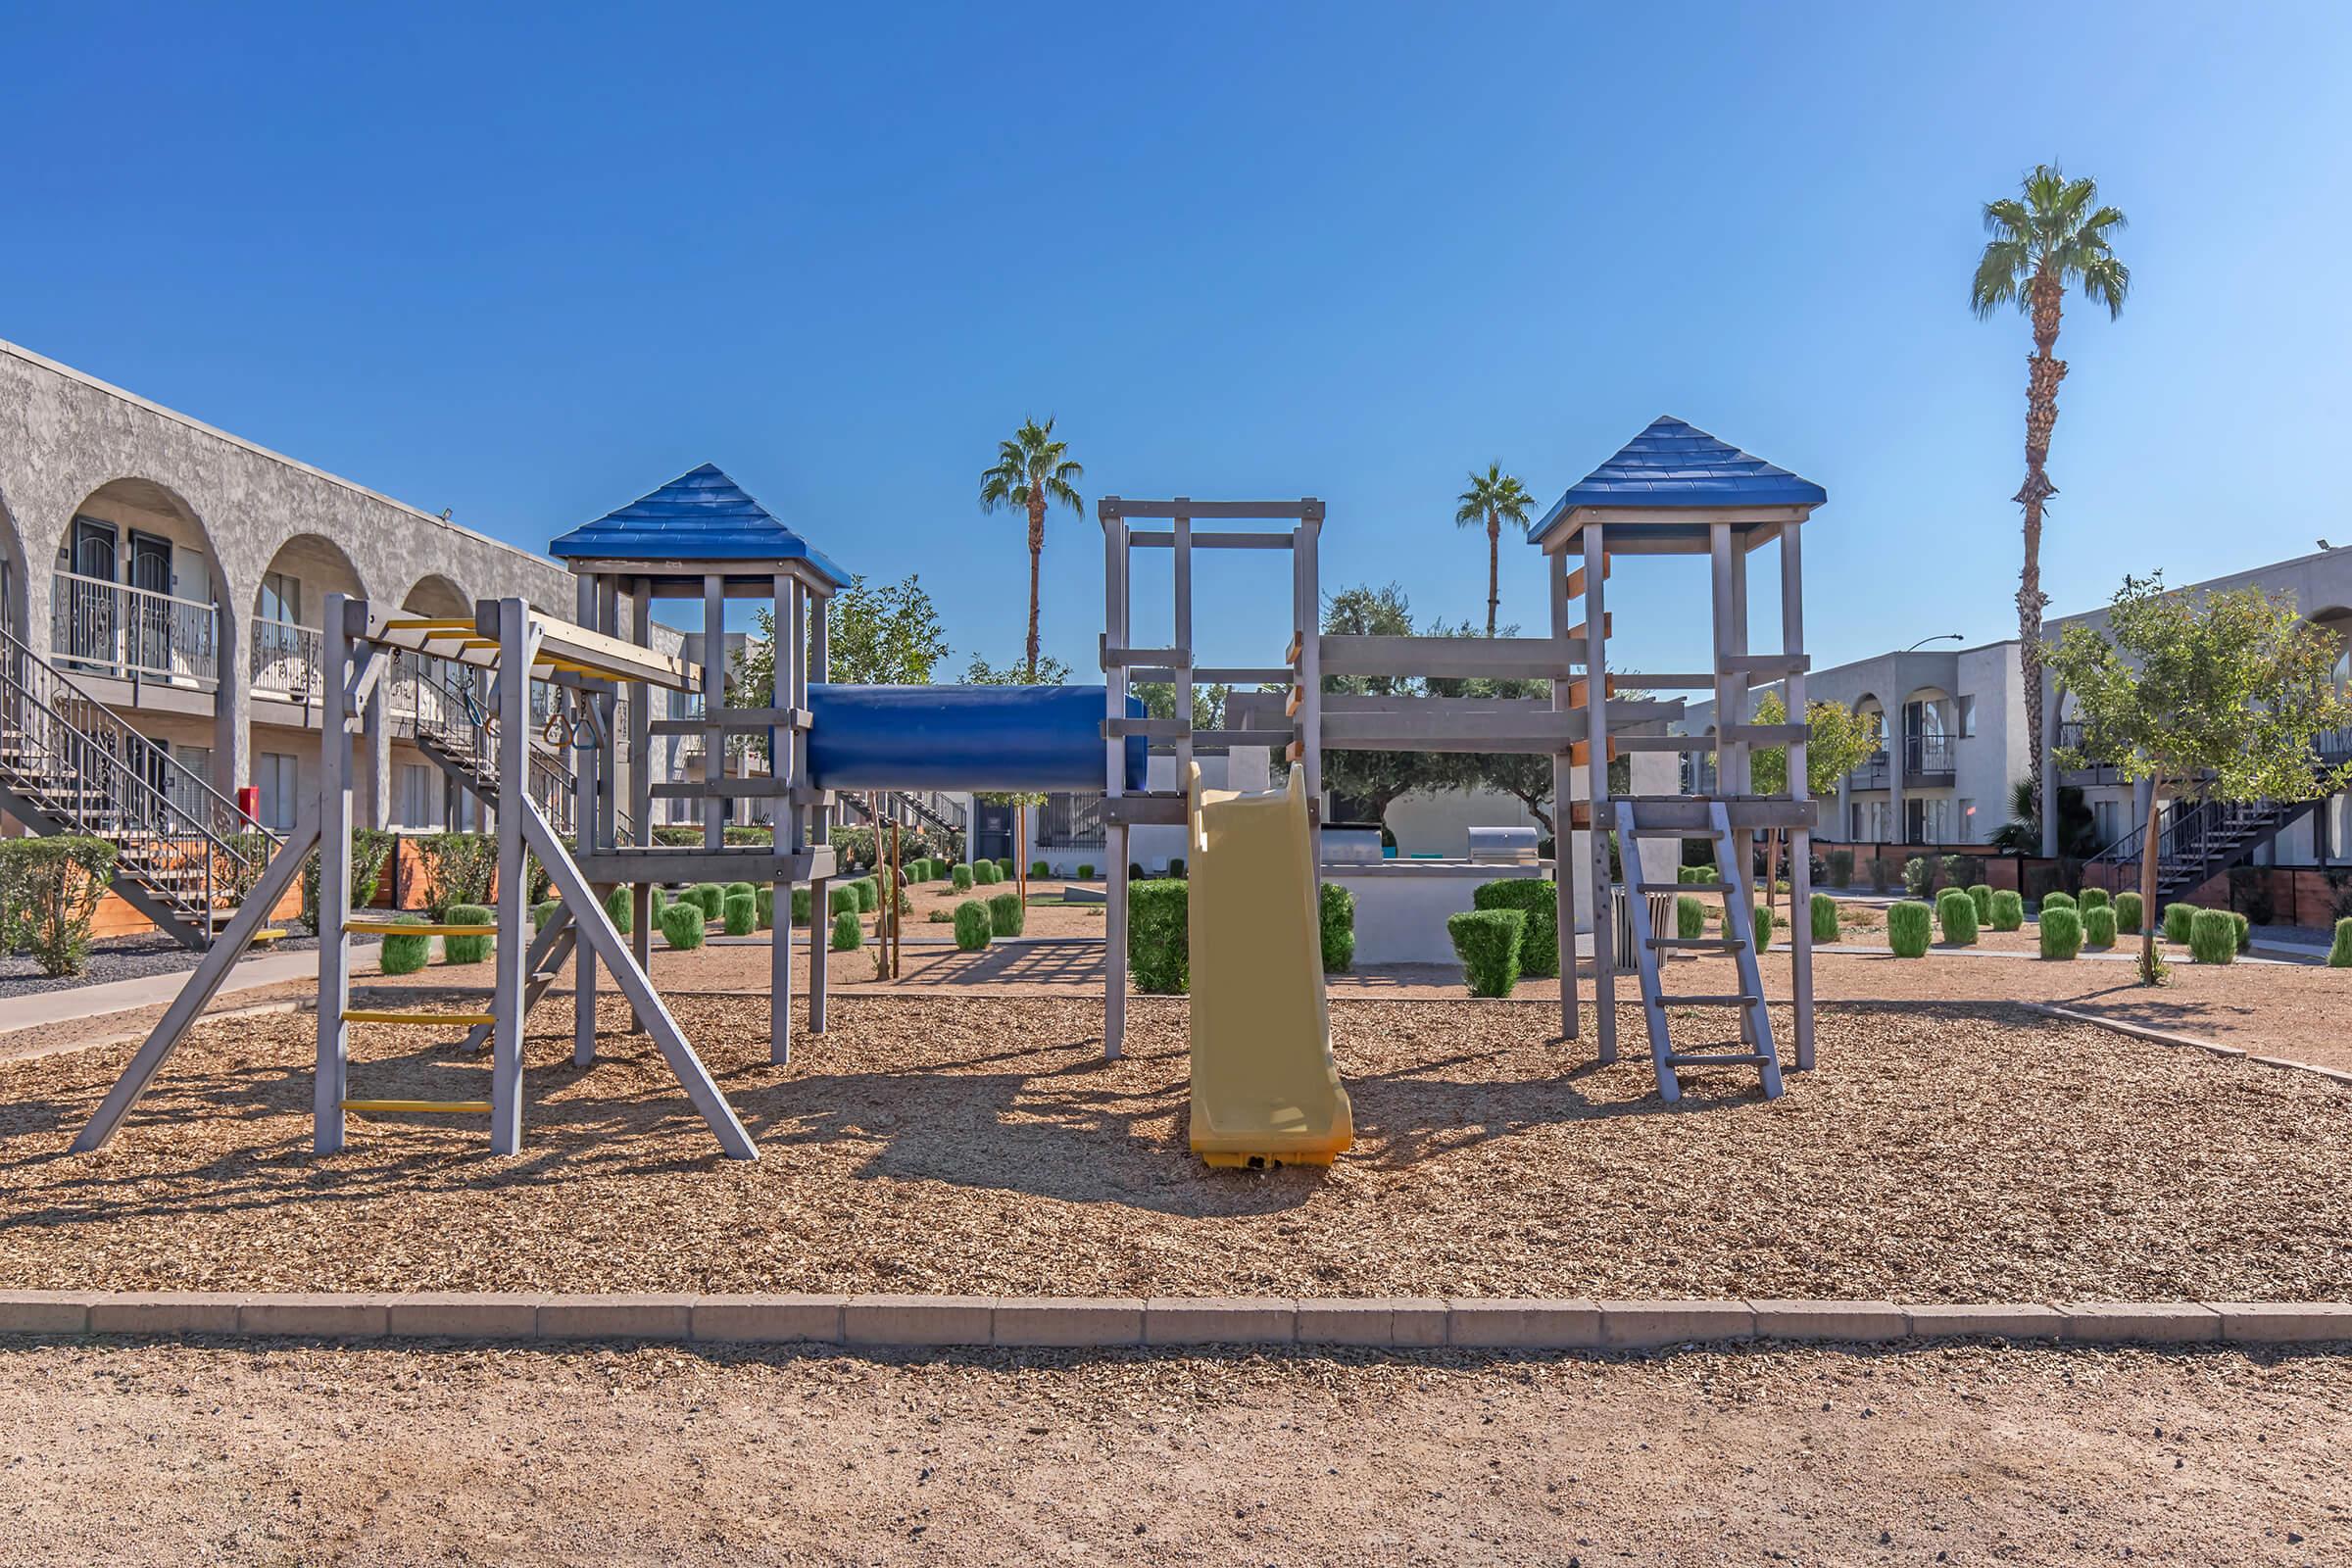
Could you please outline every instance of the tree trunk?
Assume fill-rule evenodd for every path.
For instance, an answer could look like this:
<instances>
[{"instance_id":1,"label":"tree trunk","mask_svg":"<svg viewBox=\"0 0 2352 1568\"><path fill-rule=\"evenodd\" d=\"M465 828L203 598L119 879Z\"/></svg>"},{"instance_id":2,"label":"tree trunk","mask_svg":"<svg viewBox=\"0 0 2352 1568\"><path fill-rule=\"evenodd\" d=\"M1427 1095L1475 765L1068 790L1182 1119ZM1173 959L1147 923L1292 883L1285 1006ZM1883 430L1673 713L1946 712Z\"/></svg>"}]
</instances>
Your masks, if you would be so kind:
<instances>
[{"instance_id":1,"label":"tree trunk","mask_svg":"<svg viewBox=\"0 0 2352 1568\"><path fill-rule=\"evenodd\" d=\"M1029 502L1029 590L1026 653L1028 676L1034 683L1040 656L1040 573L1046 506L1041 498Z\"/></svg>"},{"instance_id":2,"label":"tree trunk","mask_svg":"<svg viewBox=\"0 0 2352 1568\"><path fill-rule=\"evenodd\" d=\"M2159 858L2159 826L2162 801L2161 778L2151 779L2148 813L2144 827L2139 879L2142 904L2140 972L2143 983L2156 984L2159 979L2156 940L2157 925L2160 914L2157 905Z\"/></svg>"},{"instance_id":3,"label":"tree trunk","mask_svg":"<svg viewBox=\"0 0 2352 1568\"><path fill-rule=\"evenodd\" d=\"M1486 632L1492 639L1496 633L1498 605L1498 560L1499 520L1498 514L1491 507L1488 518L1488 530L1490 546L1490 587Z\"/></svg>"},{"instance_id":4,"label":"tree trunk","mask_svg":"<svg viewBox=\"0 0 2352 1568\"><path fill-rule=\"evenodd\" d=\"M2056 393L2068 368L2052 354L2060 330L2063 288L2060 278L2047 272L2037 275L2030 287L2034 353L2029 359L2029 402L2026 442L2027 479L2014 499L2024 507L2024 544L2020 585L2016 599L2020 619L2021 660L2031 772L2038 820L2046 825L2056 821L2043 752L2043 673L2040 648L2042 616L2048 599L2041 589L2038 559L2046 501L2058 492L2046 474L2046 462L2057 412Z\"/></svg>"}]
</instances>

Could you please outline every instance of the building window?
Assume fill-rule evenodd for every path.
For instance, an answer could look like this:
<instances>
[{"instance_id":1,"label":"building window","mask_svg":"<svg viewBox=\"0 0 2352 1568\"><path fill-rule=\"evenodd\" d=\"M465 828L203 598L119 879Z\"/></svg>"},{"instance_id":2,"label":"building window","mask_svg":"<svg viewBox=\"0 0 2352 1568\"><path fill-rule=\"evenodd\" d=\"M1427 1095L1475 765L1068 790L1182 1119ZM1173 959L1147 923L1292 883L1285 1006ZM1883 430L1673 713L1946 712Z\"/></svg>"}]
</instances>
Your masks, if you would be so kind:
<instances>
[{"instance_id":1,"label":"building window","mask_svg":"<svg viewBox=\"0 0 2352 1568\"><path fill-rule=\"evenodd\" d=\"M293 826L297 784L297 760L290 754L262 753L257 757L257 778L262 825L273 831L286 832Z\"/></svg>"},{"instance_id":2,"label":"building window","mask_svg":"<svg viewBox=\"0 0 2352 1568\"><path fill-rule=\"evenodd\" d=\"M2121 824L2122 803L2112 799L2103 799L2092 803L2096 843L2102 849L2115 843L2122 835Z\"/></svg>"},{"instance_id":3,"label":"building window","mask_svg":"<svg viewBox=\"0 0 2352 1568\"><path fill-rule=\"evenodd\" d=\"M301 581L290 574L272 571L265 573L258 605L258 618L292 625L301 624Z\"/></svg>"},{"instance_id":4,"label":"building window","mask_svg":"<svg viewBox=\"0 0 2352 1568\"><path fill-rule=\"evenodd\" d=\"M399 822L404 827L412 829L438 829L442 826L443 799L442 777L436 767L428 764L404 763L400 769L399 792Z\"/></svg>"}]
</instances>

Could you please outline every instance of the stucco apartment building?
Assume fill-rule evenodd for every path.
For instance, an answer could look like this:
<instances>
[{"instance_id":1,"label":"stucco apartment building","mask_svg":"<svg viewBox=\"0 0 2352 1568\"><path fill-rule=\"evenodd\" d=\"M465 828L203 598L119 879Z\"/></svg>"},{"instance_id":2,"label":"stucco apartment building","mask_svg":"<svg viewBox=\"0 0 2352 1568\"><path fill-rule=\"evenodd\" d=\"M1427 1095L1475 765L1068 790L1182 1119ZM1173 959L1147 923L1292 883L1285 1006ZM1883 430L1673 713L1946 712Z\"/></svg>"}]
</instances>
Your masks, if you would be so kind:
<instances>
[{"instance_id":1,"label":"stucco apartment building","mask_svg":"<svg viewBox=\"0 0 2352 1568\"><path fill-rule=\"evenodd\" d=\"M37 773L46 737L83 733L106 723L94 704L121 717L136 736L103 736L96 745L196 821L247 788L263 827L288 827L301 792L315 786L318 756L320 617L328 593L362 596L384 608L439 616L470 614L477 599L515 596L566 617L575 610L574 578L556 563L251 443L10 343L0 342L0 612L11 766ZM479 723L464 681L439 661L403 659L367 713L359 787L361 823L419 830L475 824L479 808L447 753ZM535 762L535 793L554 794L553 749Z\"/></svg>"},{"instance_id":2,"label":"stucco apartment building","mask_svg":"<svg viewBox=\"0 0 2352 1568\"><path fill-rule=\"evenodd\" d=\"M1857 844L1962 846L1985 844L2008 819L2011 789L2031 772L2020 645L2014 639L1959 650L1925 648L1889 653L1808 673L1808 700L1832 700L1877 718L1884 746L1839 783L1834 807L1826 803L1822 839ZM2191 594L2251 585L2291 596L2300 612L2352 648L2352 549L2332 549L2186 586ZM2232 814L2256 825L2243 848L2246 864L2338 865L2352 858L2352 799L2341 794L2314 805L2280 807L2273 822L2250 810ZM2058 768L2060 784L2082 788L2102 856L2135 856L2147 798L2106 768ZM2046 694L2045 746L2053 752L2075 735L2071 699L2053 684ZM1701 733L1715 722L1711 703L1693 703L1686 713L1687 732ZM2048 622L2052 639L2074 624L2104 625L2103 608ZM2321 752L2330 761L2352 756L2352 730L2326 737ZM2352 655L2338 652L2336 680L2352 691Z\"/></svg>"}]
</instances>

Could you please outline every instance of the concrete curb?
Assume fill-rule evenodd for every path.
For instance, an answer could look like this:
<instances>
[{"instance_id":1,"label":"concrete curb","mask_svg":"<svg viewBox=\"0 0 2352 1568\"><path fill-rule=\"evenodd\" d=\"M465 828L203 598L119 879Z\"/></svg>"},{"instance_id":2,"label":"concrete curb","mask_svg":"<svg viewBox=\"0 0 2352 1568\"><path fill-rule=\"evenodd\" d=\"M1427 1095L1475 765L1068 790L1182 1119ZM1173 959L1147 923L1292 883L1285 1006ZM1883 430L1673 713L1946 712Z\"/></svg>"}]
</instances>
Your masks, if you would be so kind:
<instances>
[{"instance_id":1,"label":"concrete curb","mask_svg":"<svg viewBox=\"0 0 2352 1568\"><path fill-rule=\"evenodd\" d=\"M2192 1036L2163 1030L2048 1004L2021 1002L2014 1004L2040 1014L2065 1021L2093 1025L2132 1038L2175 1048L2193 1049L2218 1057L2244 1060L2259 1065L2319 1076L2335 1083L2352 1085L2352 1072L2279 1057L2253 1054L2243 1049Z\"/></svg>"},{"instance_id":2,"label":"concrete curb","mask_svg":"<svg viewBox=\"0 0 2352 1568\"><path fill-rule=\"evenodd\" d=\"M542 1342L628 1340L667 1343L796 1343L879 1348L1011 1347L1122 1348L1345 1346L1414 1348L1635 1349L1716 1343L1886 1343L1910 1339L1977 1338L2083 1345L2308 1345L2352 1342L2352 1303L2111 1302L2060 1303L1898 1303L1881 1300L1593 1300L1571 1298L996 1298L962 1296L433 1293L238 1293L24 1291L0 1293L0 1335L219 1335L356 1341L414 1338Z\"/></svg>"}]
</instances>

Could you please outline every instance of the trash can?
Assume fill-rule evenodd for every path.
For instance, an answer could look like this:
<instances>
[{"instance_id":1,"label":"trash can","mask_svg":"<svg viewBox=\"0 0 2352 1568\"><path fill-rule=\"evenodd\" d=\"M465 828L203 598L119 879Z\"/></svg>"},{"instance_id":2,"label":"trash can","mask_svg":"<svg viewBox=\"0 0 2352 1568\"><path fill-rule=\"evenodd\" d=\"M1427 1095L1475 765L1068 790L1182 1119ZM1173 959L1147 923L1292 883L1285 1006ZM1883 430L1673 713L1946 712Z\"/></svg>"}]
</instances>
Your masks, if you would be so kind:
<instances>
[{"instance_id":1,"label":"trash can","mask_svg":"<svg viewBox=\"0 0 2352 1568\"><path fill-rule=\"evenodd\" d=\"M1636 943L1627 886L1618 883L1610 888L1612 917L1614 969L1621 973L1637 972ZM1676 935L1675 894L1668 892L1654 892L1643 895L1649 906L1649 920L1654 934L1669 937Z\"/></svg>"}]
</instances>

